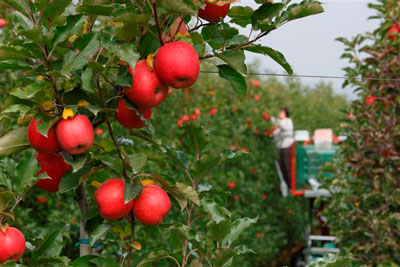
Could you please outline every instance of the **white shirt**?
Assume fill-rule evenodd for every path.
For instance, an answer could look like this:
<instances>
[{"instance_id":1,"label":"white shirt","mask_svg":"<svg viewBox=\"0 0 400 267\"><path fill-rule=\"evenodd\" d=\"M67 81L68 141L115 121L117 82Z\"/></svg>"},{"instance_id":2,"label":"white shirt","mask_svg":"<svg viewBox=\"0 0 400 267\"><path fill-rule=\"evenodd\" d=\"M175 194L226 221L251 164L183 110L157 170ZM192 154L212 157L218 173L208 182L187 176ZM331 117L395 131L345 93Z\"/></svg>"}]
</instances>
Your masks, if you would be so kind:
<instances>
[{"instance_id":1,"label":"white shirt","mask_svg":"<svg viewBox=\"0 0 400 267\"><path fill-rule=\"evenodd\" d=\"M288 148L293 144L294 140L293 128L293 123L291 119L290 118L278 119L272 117L271 120L278 128L273 133L275 142L277 147L280 149Z\"/></svg>"}]
</instances>

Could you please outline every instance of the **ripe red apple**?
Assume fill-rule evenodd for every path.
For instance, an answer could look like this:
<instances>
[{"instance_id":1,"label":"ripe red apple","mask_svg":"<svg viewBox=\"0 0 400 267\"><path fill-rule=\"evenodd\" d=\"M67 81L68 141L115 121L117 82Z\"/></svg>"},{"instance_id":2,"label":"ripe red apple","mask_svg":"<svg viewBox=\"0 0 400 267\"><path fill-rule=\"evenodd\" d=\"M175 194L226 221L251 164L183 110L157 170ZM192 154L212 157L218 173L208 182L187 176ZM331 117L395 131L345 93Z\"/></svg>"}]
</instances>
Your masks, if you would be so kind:
<instances>
[{"instance_id":1,"label":"ripe red apple","mask_svg":"<svg viewBox=\"0 0 400 267\"><path fill-rule=\"evenodd\" d=\"M104 132L105 131L101 128L97 128L96 127L95 132L97 136L102 136Z\"/></svg>"},{"instance_id":2,"label":"ripe red apple","mask_svg":"<svg viewBox=\"0 0 400 267\"><path fill-rule=\"evenodd\" d=\"M255 175L256 173L257 175L257 169L253 168L251 170L251 174Z\"/></svg>"},{"instance_id":3,"label":"ripe red apple","mask_svg":"<svg viewBox=\"0 0 400 267\"><path fill-rule=\"evenodd\" d=\"M233 182L229 182L227 185L228 188L230 189L234 189L236 186L237 185Z\"/></svg>"},{"instance_id":4,"label":"ripe red apple","mask_svg":"<svg viewBox=\"0 0 400 267\"><path fill-rule=\"evenodd\" d=\"M195 108L194 113L195 115L200 116L201 114L201 110L199 108Z\"/></svg>"},{"instance_id":5,"label":"ripe red apple","mask_svg":"<svg viewBox=\"0 0 400 267\"><path fill-rule=\"evenodd\" d=\"M17 229L13 227L9 227L6 223L5 227L1 226L0 227L0 264L3 264L4 262L11 261L17 262L21 258L25 252L26 247L25 246L25 239L23 234Z\"/></svg>"},{"instance_id":6,"label":"ripe red apple","mask_svg":"<svg viewBox=\"0 0 400 267\"><path fill-rule=\"evenodd\" d=\"M200 68L200 64L197 52L191 44L180 41L175 41L166 44L159 49L155 57L155 61L154 68L159 78L166 84L174 88L184 88L192 86L198 79Z\"/></svg>"},{"instance_id":7,"label":"ripe red apple","mask_svg":"<svg viewBox=\"0 0 400 267\"><path fill-rule=\"evenodd\" d=\"M47 203L48 199L46 197L38 196L37 196L36 200L38 204L43 204Z\"/></svg>"},{"instance_id":8,"label":"ripe red apple","mask_svg":"<svg viewBox=\"0 0 400 267\"><path fill-rule=\"evenodd\" d=\"M56 130L57 138L59 143L64 151L72 155L82 154L89 150L92 147L94 138L94 130L92 125L89 119L84 115L77 115L72 118L62 119L58 124Z\"/></svg>"},{"instance_id":9,"label":"ripe red apple","mask_svg":"<svg viewBox=\"0 0 400 267\"><path fill-rule=\"evenodd\" d=\"M135 201L133 209L135 217L141 222L146 225L157 225L161 224L164 218L167 214L171 207L171 203L170 199L165 191L161 188L155 185L146 185L139 196Z\"/></svg>"},{"instance_id":10,"label":"ripe red apple","mask_svg":"<svg viewBox=\"0 0 400 267\"><path fill-rule=\"evenodd\" d=\"M132 87L124 87L125 96L137 107L149 109L157 106L164 101L168 93L168 86L162 83L156 73L149 70L146 60L141 60L136 63L134 71L130 66L128 69L132 76Z\"/></svg>"},{"instance_id":11,"label":"ripe red apple","mask_svg":"<svg viewBox=\"0 0 400 267\"><path fill-rule=\"evenodd\" d=\"M204 19L212 23L218 23L221 19L225 18L229 11L230 5L229 3L221 6L212 3L206 0L205 2L204 0L205 5L205 9L199 9L198 12L198 16L203 19Z\"/></svg>"},{"instance_id":12,"label":"ripe red apple","mask_svg":"<svg viewBox=\"0 0 400 267\"><path fill-rule=\"evenodd\" d=\"M52 154L61 151L61 148L58 142L56 134L56 126L54 125L48 129L47 137L46 137L37 131L37 126L39 122L33 119L32 119L28 127L28 138L31 145L34 148L38 151L43 153Z\"/></svg>"},{"instance_id":13,"label":"ripe red apple","mask_svg":"<svg viewBox=\"0 0 400 267\"><path fill-rule=\"evenodd\" d=\"M215 107L213 110L212 108L209 112L210 117L211 116L215 116L218 112L218 111Z\"/></svg>"},{"instance_id":14,"label":"ripe red apple","mask_svg":"<svg viewBox=\"0 0 400 267\"><path fill-rule=\"evenodd\" d=\"M123 179L118 178L114 178L106 181L96 190L95 195L95 200L99 209L100 214L104 219L111 220L118 220L126 216L131 211L134 204L133 200L130 202L125 204L124 200L125 182Z\"/></svg>"},{"instance_id":15,"label":"ripe red apple","mask_svg":"<svg viewBox=\"0 0 400 267\"><path fill-rule=\"evenodd\" d=\"M129 109L127 105L125 100L121 98L118 102L117 105L117 109L116 118L119 123L124 127L128 129L141 128L145 126L144 120L143 122L139 115L137 115L135 110ZM150 119L152 115L152 109L146 109L138 108L138 110L146 119Z\"/></svg>"},{"instance_id":16,"label":"ripe red apple","mask_svg":"<svg viewBox=\"0 0 400 267\"><path fill-rule=\"evenodd\" d=\"M0 19L0 28L2 28L6 26L6 20L4 19Z\"/></svg>"},{"instance_id":17,"label":"ripe red apple","mask_svg":"<svg viewBox=\"0 0 400 267\"><path fill-rule=\"evenodd\" d=\"M365 100L365 104L367 105L371 105L375 102L376 98L375 96L369 96L371 97L367 97Z\"/></svg>"},{"instance_id":18,"label":"ripe red apple","mask_svg":"<svg viewBox=\"0 0 400 267\"><path fill-rule=\"evenodd\" d=\"M270 119L270 118L269 114L268 114L264 112L262 114L264 120L269 121Z\"/></svg>"},{"instance_id":19,"label":"ripe red apple","mask_svg":"<svg viewBox=\"0 0 400 267\"><path fill-rule=\"evenodd\" d=\"M252 126L252 121L250 120L249 119L246 123L247 126L250 127Z\"/></svg>"},{"instance_id":20,"label":"ripe red apple","mask_svg":"<svg viewBox=\"0 0 400 267\"><path fill-rule=\"evenodd\" d=\"M237 195L235 195L234 198L235 201L238 201L239 200L239 196Z\"/></svg>"},{"instance_id":21,"label":"ripe red apple","mask_svg":"<svg viewBox=\"0 0 400 267\"><path fill-rule=\"evenodd\" d=\"M260 81L258 80L251 80L251 85L254 87L260 87Z\"/></svg>"},{"instance_id":22,"label":"ripe red apple","mask_svg":"<svg viewBox=\"0 0 400 267\"><path fill-rule=\"evenodd\" d=\"M42 189L49 192L57 192L59 189L59 185L60 181L64 175L68 172L71 167L72 166L65 162L63 156L56 154L46 154L37 152L36 157L41 167L41 169L37 175L46 172L51 179L42 179L35 184Z\"/></svg>"},{"instance_id":23,"label":"ripe red apple","mask_svg":"<svg viewBox=\"0 0 400 267\"><path fill-rule=\"evenodd\" d=\"M257 101L261 100L260 99L260 96L256 94L254 96L254 100Z\"/></svg>"},{"instance_id":24,"label":"ripe red apple","mask_svg":"<svg viewBox=\"0 0 400 267\"><path fill-rule=\"evenodd\" d=\"M388 29L387 34L387 38L394 41L395 40L396 40L398 34L400 34L400 23L399 21L398 25L394 25Z\"/></svg>"},{"instance_id":25,"label":"ripe red apple","mask_svg":"<svg viewBox=\"0 0 400 267\"><path fill-rule=\"evenodd\" d=\"M260 130L258 129L257 128L254 132L254 135L258 136L260 134Z\"/></svg>"},{"instance_id":26,"label":"ripe red apple","mask_svg":"<svg viewBox=\"0 0 400 267\"><path fill-rule=\"evenodd\" d=\"M261 196L262 200L266 200L267 196L267 194L264 194Z\"/></svg>"}]
</instances>

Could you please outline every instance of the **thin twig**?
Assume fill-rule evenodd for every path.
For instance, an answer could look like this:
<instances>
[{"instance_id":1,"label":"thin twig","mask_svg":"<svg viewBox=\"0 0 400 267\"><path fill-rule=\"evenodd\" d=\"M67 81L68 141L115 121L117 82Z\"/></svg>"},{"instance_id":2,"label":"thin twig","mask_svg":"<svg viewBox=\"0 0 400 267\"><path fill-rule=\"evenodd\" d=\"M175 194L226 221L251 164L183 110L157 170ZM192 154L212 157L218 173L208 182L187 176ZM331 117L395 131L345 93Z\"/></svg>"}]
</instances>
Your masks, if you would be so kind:
<instances>
[{"instance_id":1,"label":"thin twig","mask_svg":"<svg viewBox=\"0 0 400 267\"><path fill-rule=\"evenodd\" d=\"M106 120L106 123L111 137L117 150L120 160L121 158L123 169L123 176L126 177L127 177L125 165L125 161L120 150L118 142L117 142L112 129L110 121L106 103L105 103L101 90L99 78L99 75L97 75L96 80L96 82L98 90L98 94L101 102L103 106Z\"/></svg>"},{"instance_id":2,"label":"thin twig","mask_svg":"<svg viewBox=\"0 0 400 267\"><path fill-rule=\"evenodd\" d=\"M157 8L156 0L152 0L153 12L154 17L156 25L158 31L158 35L159 41L161 45L165 45L164 44L162 36L162 32L161 27L159 23L158 17Z\"/></svg>"}]
</instances>

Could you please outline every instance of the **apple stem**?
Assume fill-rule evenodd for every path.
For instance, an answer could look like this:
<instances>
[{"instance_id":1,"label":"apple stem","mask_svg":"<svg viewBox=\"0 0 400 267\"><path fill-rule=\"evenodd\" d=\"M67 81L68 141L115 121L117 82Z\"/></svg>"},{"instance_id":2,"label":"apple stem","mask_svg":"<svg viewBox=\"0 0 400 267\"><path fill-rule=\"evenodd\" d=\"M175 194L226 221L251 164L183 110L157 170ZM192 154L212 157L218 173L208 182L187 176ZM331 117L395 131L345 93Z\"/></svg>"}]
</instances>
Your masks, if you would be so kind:
<instances>
[{"instance_id":1,"label":"apple stem","mask_svg":"<svg viewBox=\"0 0 400 267\"><path fill-rule=\"evenodd\" d=\"M152 0L153 12L154 17L157 28L158 34L158 38L161 45L165 45L164 44L162 36L162 32L158 17L157 7L156 0Z\"/></svg>"},{"instance_id":2,"label":"apple stem","mask_svg":"<svg viewBox=\"0 0 400 267\"><path fill-rule=\"evenodd\" d=\"M89 206L88 201L85 194L85 187L83 183L76 189L76 198L81 212L80 227L80 239L89 239L89 236L87 230L86 231L85 219L84 219L87 215L89 211ZM88 255L92 254L91 253L90 248L90 244L86 244L80 243L80 257Z\"/></svg>"}]
</instances>

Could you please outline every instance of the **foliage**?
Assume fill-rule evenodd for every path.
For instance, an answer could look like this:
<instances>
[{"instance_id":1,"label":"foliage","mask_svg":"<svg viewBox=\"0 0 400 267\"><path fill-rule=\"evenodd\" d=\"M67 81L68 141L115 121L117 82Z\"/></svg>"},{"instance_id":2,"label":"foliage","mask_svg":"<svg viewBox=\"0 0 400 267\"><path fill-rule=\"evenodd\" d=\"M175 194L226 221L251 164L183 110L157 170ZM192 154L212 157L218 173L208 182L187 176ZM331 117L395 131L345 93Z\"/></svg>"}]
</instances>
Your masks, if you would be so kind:
<instances>
[{"instance_id":1,"label":"foliage","mask_svg":"<svg viewBox=\"0 0 400 267\"><path fill-rule=\"evenodd\" d=\"M346 67L348 79L345 84L353 86L359 95L360 99L353 102L350 110L351 114L347 122L347 126L344 130L348 132L348 139L342 147L340 157L336 166L337 170L337 178L333 180L331 185L336 188L333 200L325 213L333 230L333 234L339 236L339 246L344 254L351 253L354 259L362 264L373 265L380 263L399 262L400 258L398 241L399 237L399 212L400 204L399 199L400 187L399 172L400 168L399 153L399 95L400 85L398 79L400 75L399 49L400 45L399 37L392 40L387 37L387 30L394 24L398 22L400 9L399 2L391 0L381 0L374 4L370 4L371 8L377 11L375 18L381 20L381 25L373 32L359 35L349 40L342 38L338 39L346 45L346 51L342 58L348 58L353 67ZM378 78L387 80L367 80L367 78Z\"/></svg>"},{"instance_id":2,"label":"foliage","mask_svg":"<svg viewBox=\"0 0 400 267\"><path fill-rule=\"evenodd\" d=\"M51 1L6 0L0 3L0 13L8 19L9 25L2 34L2 44L0 48L0 97L2 101L0 121L2 132L9 133L0 137L0 186L0 221L19 226L30 244L22 262L28 266L118 266L122 264L138 266L168 266L175 263L179 266L230 266L236 256L252 253L250 248L238 242L239 236L257 222L261 214L255 210L248 215L240 212L230 212L225 207L229 195L208 177L212 167L219 166L217 176L226 177L230 174L221 170L234 166L248 155L242 151L232 151L221 146L213 147L213 138L206 129L196 124L187 124L177 134L166 130L172 125L159 125L169 121L158 115L141 130L126 130L113 120L116 100L122 96L122 86L130 86L131 80L125 64L133 65L140 58L151 57L163 43L161 35L178 16L187 22L196 20L197 9L203 5L200 1L176 0L163 1L85 0L73 4L71 0ZM178 37L193 44L202 60L210 60L217 65L220 77L228 81L242 99L247 94L245 50L271 57L291 74L292 70L282 54L271 48L255 44L258 40L287 22L324 11L318 1L306 0L298 4L257 1L259 8L253 11L249 6L243 14L236 6L230 12L231 23L205 24L197 22L191 29L189 36ZM43 194L49 198L47 203L35 198L39 191L36 187L38 166L33 149L28 148L24 126L33 118L42 120L41 132L46 133L52 121L59 119L64 108L72 109L77 113L87 115L95 126L109 129L102 136L96 136L95 144L88 154L73 157L62 154L74 168L62 179L59 194ZM100 217L93 199L96 184L112 177L124 177L129 200L136 197L140 180L150 178L163 187L174 200L172 210L162 226L147 227L138 223L131 217L115 222L107 222ZM252 27L255 37L241 35L235 25ZM171 113L167 102L155 111L168 117ZM232 90L226 88L226 94L230 95ZM232 130L228 124L224 131ZM281 223L277 217L273 223Z\"/></svg>"}]
</instances>

